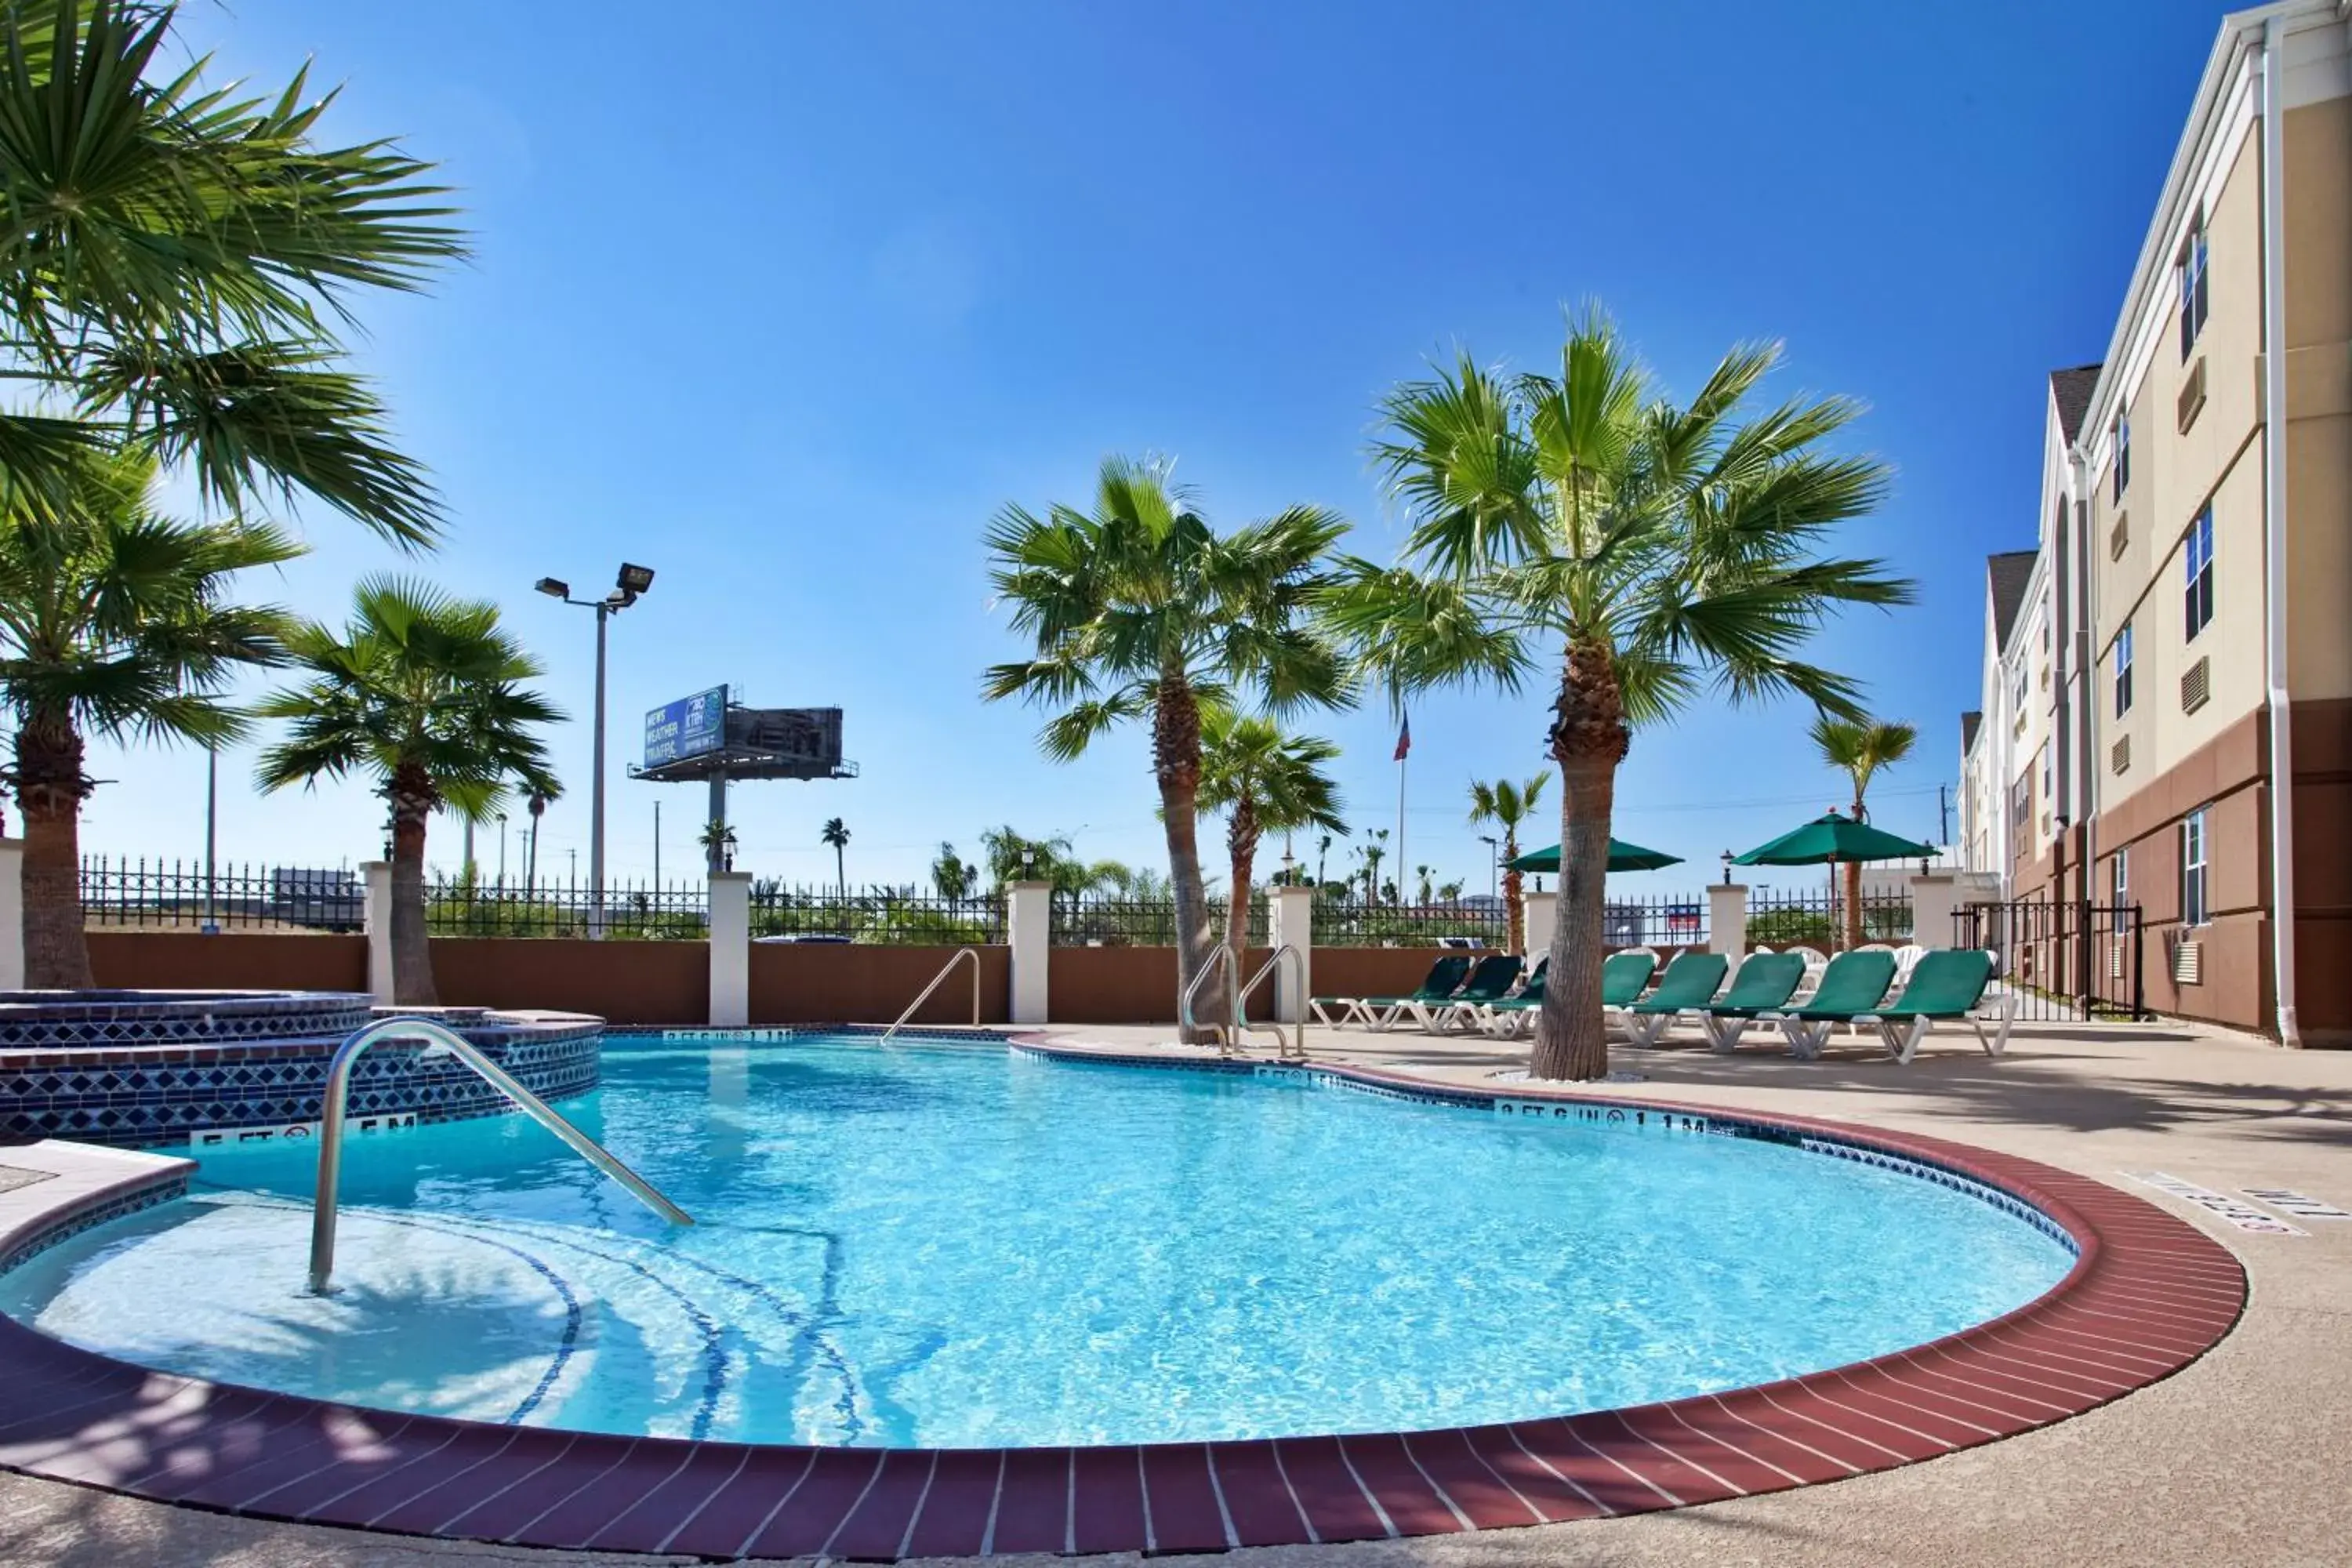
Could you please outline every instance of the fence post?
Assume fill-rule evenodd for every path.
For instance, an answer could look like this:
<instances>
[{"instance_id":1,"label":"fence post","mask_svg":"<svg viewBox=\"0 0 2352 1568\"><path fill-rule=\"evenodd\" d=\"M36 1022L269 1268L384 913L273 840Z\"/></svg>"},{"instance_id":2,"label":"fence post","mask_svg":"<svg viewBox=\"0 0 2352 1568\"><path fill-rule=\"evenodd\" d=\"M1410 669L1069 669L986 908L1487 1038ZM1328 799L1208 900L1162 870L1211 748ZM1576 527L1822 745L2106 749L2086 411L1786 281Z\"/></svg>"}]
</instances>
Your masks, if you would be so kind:
<instances>
[{"instance_id":1,"label":"fence post","mask_svg":"<svg viewBox=\"0 0 2352 1568\"><path fill-rule=\"evenodd\" d=\"M1738 961L1745 956L1748 946L1748 888L1745 884L1720 883L1708 886L1708 952Z\"/></svg>"},{"instance_id":2,"label":"fence post","mask_svg":"<svg viewBox=\"0 0 2352 1568\"><path fill-rule=\"evenodd\" d=\"M1528 891L1522 894L1527 953L1521 956L1538 957L1550 952L1557 927L1557 906L1559 895L1556 891Z\"/></svg>"},{"instance_id":3,"label":"fence post","mask_svg":"<svg viewBox=\"0 0 2352 1568\"><path fill-rule=\"evenodd\" d=\"M1051 947L1052 883L1041 881L1012 883L1007 889L1007 939L1010 950L1010 1021L1014 1024L1043 1024L1048 1021L1048 968Z\"/></svg>"},{"instance_id":4,"label":"fence post","mask_svg":"<svg viewBox=\"0 0 2352 1568\"><path fill-rule=\"evenodd\" d=\"M708 874L709 1022L712 1027L740 1027L749 1023L749 907L751 873L717 870Z\"/></svg>"},{"instance_id":5,"label":"fence post","mask_svg":"<svg viewBox=\"0 0 2352 1568\"><path fill-rule=\"evenodd\" d=\"M1299 957L1298 972L1295 979L1285 966L1277 965L1275 972L1275 1020L1281 1023L1297 1023L1305 1020L1307 997L1311 993L1313 889L1304 886L1280 885L1268 889L1269 911L1268 931L1270 948L1292 947Z\"/></svg>"},{"instance_id":6,"label":"fence post","mask_svg":"<svg viewBox=\"0 0 2352 1568\"><path fill-rule=\"evenodd\" d=\"M1955 919L1958 907L1958 886L1950 874L1927 873L1912 875L1910 884L1913 912L1912 942L1923 947L1938 948L1953 945L1957 940Z\"/></svg>"},{"instance_id":7,"label":"fence post","mask_svg":"<svg viewBox=\"0 0 2352 1568\"><path fill-rule=\"evenodd\" d=\"M360 868L363 881L363 929L367 937L369 988L377 1005L391 1006L394 1001L394 960L392 940L392 867L388 861L362 862Z\"/></svg>"},{"instance_id":8,"label":"fence post","mask_svg":"<svg viewBox=\"0 0 2352 1568\"><path fill-rule=\"evenodd\" d=\"M0 837L0 992L24 989L26 973L23 936L23 906L21 879L24 840Z\"/></svg>"}]
</instances>

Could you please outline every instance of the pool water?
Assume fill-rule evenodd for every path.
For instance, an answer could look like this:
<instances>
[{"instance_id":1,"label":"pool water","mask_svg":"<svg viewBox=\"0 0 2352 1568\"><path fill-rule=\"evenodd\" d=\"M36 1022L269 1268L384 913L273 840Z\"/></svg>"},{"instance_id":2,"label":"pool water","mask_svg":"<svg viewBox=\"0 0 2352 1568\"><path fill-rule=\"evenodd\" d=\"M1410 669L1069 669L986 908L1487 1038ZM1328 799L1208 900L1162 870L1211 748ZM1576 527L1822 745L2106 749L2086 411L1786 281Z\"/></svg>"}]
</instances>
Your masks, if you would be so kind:
<instances>
[{"instance_id":1,"label":"pool water","mask_svg":"<svg viewBox=\"0 0 2352 1568\"><path fill-rule=\"evenodd\" d=\"M174 1372L403 1409L614 1432L869 1446L1013 1446L1217 1439L1334 1431L1399 1430L1534 1417L1721 1390L1865 1358L1937 1337L2021 1305L2060 1279L2073 1257L2043 1232L1979 1199L1907 1175L1762 1141L1540 1122L1316 1086L1300 1074L1230 1075L1057 1062L996 1047L801 1035L786 1040L610 1040L603 1089L561 1108L697 1217L674 1230L523 1118L465 1121L351 1140L334 1295L303 1293L312 1148L207 1151L192 1197L92 1229L0 1278L0 1308L69 1342Z\"/></svg>"}]
</instances>

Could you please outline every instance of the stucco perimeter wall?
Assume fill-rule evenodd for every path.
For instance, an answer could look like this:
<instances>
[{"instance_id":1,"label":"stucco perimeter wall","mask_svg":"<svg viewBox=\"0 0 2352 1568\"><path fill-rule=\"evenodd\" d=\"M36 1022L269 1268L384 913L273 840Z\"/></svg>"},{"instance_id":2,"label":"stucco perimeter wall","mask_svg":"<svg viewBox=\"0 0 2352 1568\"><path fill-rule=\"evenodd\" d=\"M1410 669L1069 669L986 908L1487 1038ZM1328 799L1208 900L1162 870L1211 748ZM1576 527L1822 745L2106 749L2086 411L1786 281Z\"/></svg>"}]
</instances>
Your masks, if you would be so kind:
<instances>
[{"instance_id":1,"label":"stucco perimeter wall","mask_svg":"<svg viewBox=\"0 0 2352 1568\"><path fill-rule=\"evenodd\" d=\"M440 1003L510 1009L539 1008L593 1015L615 1024L699 1025L709 1022L709 951L701 942L634 941L592 942L583 939L434 938L430 949Z\"/></svg>"},{"instance_id":2,"label":"stucco perimeter wall","mask_svg":"<svg viewBox=\"0 0 2352 1568\"><path fill-rule=\"evenodd\" d=\"M224 932L214 936L188 931L92 931L87 934L95 984L104 988L299 990L364 993L368 989L367 939L362 935Z\"/></svg>"},{"instance_id":3,"label":"stucco perimeter wall","mask_svg":"<svg viewBox=\"0 0 2352 1568\"><path fill-rule=\"evenodd\" d=\"M851 944L753 942L750 950L749 1021L754 1026L801 1023L888 1023L894 1021L950 960L955 949ZM1009 1017L1010 966L1008 947L979 947L981 1023L1003 1024ZM971 967L960 963L911 1021L942 1026L971 1023Z\"/></svg>"},{"instance_id":4,"label":"stucco perimeter wall","mask_svg":"<svg viewBox=\"0 0 2352 1568\"><path fill-rule=\"evenodd\" d=\"M1072 947L1053 948L1049 963L1048 1016L1055 1023L1096 1024L1173 1023L1180 995L1176 948L1161 946ZM1250 993L1245 1012L1255 1021L1272 1017L1271 980L1262 982ZM1255 947L1246 951L1244 973L1253 973L1263 966L1271 950Z\"/></svg>"}]
</instances>

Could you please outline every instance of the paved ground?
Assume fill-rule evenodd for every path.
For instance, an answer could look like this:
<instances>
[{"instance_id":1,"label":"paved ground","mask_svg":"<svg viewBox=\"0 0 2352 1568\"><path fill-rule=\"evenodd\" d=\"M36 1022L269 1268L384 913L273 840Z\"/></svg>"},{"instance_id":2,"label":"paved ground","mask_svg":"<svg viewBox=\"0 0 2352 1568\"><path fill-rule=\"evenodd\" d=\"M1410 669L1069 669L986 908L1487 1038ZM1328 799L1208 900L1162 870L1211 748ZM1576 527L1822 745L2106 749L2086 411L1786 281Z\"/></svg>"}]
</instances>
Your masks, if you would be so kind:
<instances>
[{"instance_id":1,"label":"paved ground","mask_svg":"<svg viewBox=\"0 0 2352 1568\"><path fill-rule=\"evenodd\" d=\"M1377 1545L1245 1552L1199 1561L1234 1567L1387 1568L1390 1564L1636 1568L1667 1564L1919 1565L2336 1568L2352 1561L2352 1222L2313 1223L2303 1238L2245 1234L2141 1187L2133 1189L2201 1222L2248 1264L2253 1293L2246 1318L2215 1352L2177 1377L2060 1426L1916 1466L1793 1492L1638 1518ZM2105 1027L2095 1032L2023 1029L2002 1061L1988 1063L1964 1037L1938 1037L1909 1069L1842 1043L1817 1063L1752 1054L1726 1061L1688 1045L1649 1054L1620 1047L1618 1067L1649 1076L1612 1091L1815 1114L1971 1141L2120 1183L2119 1171L2161 1171L2225 1193L2250 1186L2289 1186L2352 1209L2352 1054L2292 1053L2233 1037L2161 1027ZM53 1568L389 1568L434 1559L469 1563L635 1563L657 1560L580 1557L393 1539L202 1515L0 1473L0 1566ZM1525 1062L1525 1047L1309 1030L1313 1055L1471 1081ZM1093 1028L1055 1032L1127 1046L1167 1038L1168 1030Z\"/></svg>"}]
</instances>

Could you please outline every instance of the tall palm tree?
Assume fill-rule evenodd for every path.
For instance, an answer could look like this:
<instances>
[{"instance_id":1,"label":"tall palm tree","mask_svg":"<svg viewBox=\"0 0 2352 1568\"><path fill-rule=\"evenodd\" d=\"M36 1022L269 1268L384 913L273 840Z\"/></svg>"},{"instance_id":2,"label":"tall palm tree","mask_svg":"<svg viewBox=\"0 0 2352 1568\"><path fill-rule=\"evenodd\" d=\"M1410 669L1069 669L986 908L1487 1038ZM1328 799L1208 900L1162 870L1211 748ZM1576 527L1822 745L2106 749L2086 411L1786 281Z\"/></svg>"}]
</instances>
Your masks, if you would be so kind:
<instances>
[{"instance_id":1,"label":"tall palm tree","mask_svg":"<svg viewBox=\"0 0 2352 1568\"><path fill-rule=\"evenodd\" d=\"M366 380L348 370L337 329L352 321L352 295L362 289L414 289L466 247L426 165L379 140L336 147L314 140L335 94L310 97L305 70L275 96L206 85L208 59L189 62L172 37L177 6L161 0L0 0L0 328L25 404L0 411L0 492L26 491L33 505L63 505L77 450L125 445L188 471L207 501L233 512L254 498L313 497L404 546L431 541L441 507L421 468L391 446L384 406Z\"/></svg>"},{"instance_id":2,"label":"tall palm tree","mask_svg":"<svg viewBox=\"0 0 2352 1568\"><path fill-rule=\"evenodd\" d=\"M1380 900L1379 868L1385 856L1390 829L1381 828L1370 831L1360 851L1365 862L1365 899L1368 907L1376 906Z\"/></svg>"},{"instance_id":3,"label":"tall palm tree","mask_svg":"<svg viewBox=\"0 0 2352 1568\"><path fill-rule=\"evenodd\" d=\"M553 793L549 757L536 731L564 716L524 683L541 675L541 668L501 626L495 604L457 597L412 580L376 575L357 585L352 616L341 631L313 622L289 633L287 646L306 674L299 684L270 694L257 710L289 725L283 739L260 758L257 778L265 791L358 773L373 777L393 815L391 931L395 1005L429 1005L436 1003L425 921L424 871L427 821L443 805L479 810L497 803L513 779L528 793Z\"/></svg>"},{"instance_id":4,"label":"tall palm tree","mask_svg":"<svg viewBox=\"0 0 2352 1568\"><path fill-rule=\"evenodd\" d=\"M1852 807L1853 821L1866 821L1865 793L1876 773L1907 758L1916 741L1916 728L1906 722L1843 718L1826 713L1817 716L1810 735L1824 762L1848 774L1853 786ZM1843 947L1851 952L1863 942L1862 867L1858 861L1843 865Z\"/></svg>"},{"instance_id":5,"label":"tall palm tree","mask_svg":"<svg viewBox=\"0 0 2352 1568\"><path fill-rule=\"evenodd\" d=\"M1055 761L1074 760L1106 731L1129 721L1148 722L1174 896L1180 988L1190 987L1217 945L1208 911L1196 835L1203 713L1252 699L1279 720L1307 706L1344 701L1349 689L1341 661L1307 614L1326 581L1324 559L1349 525L1334 512L1303 504L1223 534L1215 533L1164 460L1106 459L1091 512L1056 504L1042 519L1015 505L1000 513L988 532L995 594L1011 606L1013 627L1034 644L1029 658L992 667L983 684L989 700L1013 698L1057 710L1040 734L1042 749Z\"/></svg>"},{"instance_id":6,"label":"tall palm tree","mask_svg":"<svg viewBox=\"0 0 2352 1568\"><path fill-rule=\"evenodd\" d=\"M720 819L713 818L707 822L698 837L698 845L705 850L707 866L711 870L731 870L734 854L738 845L737 836L731 826Z\"/></svg>"},{"instance_id":7,"label":"tall palm tree","mask_svg":"<svg viewBox=\"0 0 2352 1568\"><path fill-rule=\"evenodd\" d=\"M930 873L935 893L944 900L961 900L971 897L977 869L960 857L951 842L941 841Z\"/></svg>"},{"instance_id":8,"label":"tall palm tree","mask_svg":"<svg viewBox=\"0 0 2352 1568\"><path fill-rule=\"evenodd\" d=\"M1503 892L1507 907L1508 951L1523 954L1526 942L1523 874L1508 864L1520 854L1517 832L1521 823L1529 820L1551 775L1549 770L1540 770L1522 785L1505 779L1492 783L1475 781L1470 785L1471 810L1467 820L1474 826L1492 822L1502 827Z\"/></svg>"},{"instance_id":9,"label":"tall palm tree","mask_svg":"<svg viewBox=\"0 0 2352 1568\"><path fill-rule=\"evenodd\" d=\"M15 721L14 756L5 778L16 795L26 837L22 883L26 983L35 988L86 988L92 984L79 887L78 811L96 784L84 772L86 737L184 740L215 748L243 737L247 722L218 696L239 668L280 662L286 622L281 611L224 602L236 573L292 560L302 548L274 528L236 521L195 524L162 516L152 505L154 461L142 453L109 454L95 445L76 449L66 488L37 506L26 488L13 489L0 511L0 700Z\"/></svg>"},{"instance_id":10,"label":"tall palm tree","mask_svg":"<svg viewBox=\"0 0 2352 1568\"><path fill-rule=\"evenodd\" d=\"M1197 800L1202 812L1227 811L1227 838L1231 867L1225 939L1237 966L1244 960L1255 857L1264 832L1291 832L1311 826L1345 833L1338 788L1321 766L1339 758L1339 748L1320 737L1286 735L1273 721L1221 709L1203 714L1202 765Z\"/></svg>"},{"instance_id":11,"label":"tall palm tree","mask_svg":"<svg viewBox=\"0 0 2352 1568\"><path fill-rule=\"evenodd\" d=\"M530 820L529 843L526 857L525 883L524 893L527 900L531 897L535 882L540 826L547 806L561 795L560 785L550 777L527 790L526 805Z\"/></svg>"},{"instance_id":12,"label":"tall palm tree","mask_svg":"<svg viewBox=\"0 0 2352 1568\"><path fill-rule=\"evenodd\" d=\"M1411 519L1405 562L1395 566L1351 561L1330 601L1333 624L1353 640L1363 673L1395 690L1470 681L1516 690L1553 645L1562 650L1546 742L1562 782L1560 910L1531 1070L1539 1078L1597 1079L1609 1068L1600 995L1603 894L1615 776L1637 728L1660 721L1710 692L1734 703L1790 694L1839 716L1855 716L1855 682L1800 658L1821 622L1843 605L1907 604L1914 591L1874 561L1826 555L1825 535L1879 504L1889 473L1876 459L1822 450L1860 410L1847 398L1793 399L1743 417L1747 398L1781 357L1777 344L1742 345L1724 356L1686 406L1666 401L1605 315L1591 309L1570 320L1558 375L1503 376L1463 357L1453 369L1391 394L1376 456Z\"/></svg>"},{"instance_id":13,"label":"tall palm tree","mask_svg":"<svg viewBox=\"0 0 2352 1568\"><path fill-rule=\"evenodd\" d=\"M827 819L821 831L821 842L835 849L838 895L845 901L847 896L845 875L845 848L851 836L842 817Z\"/></svg>"}]
</instances>

